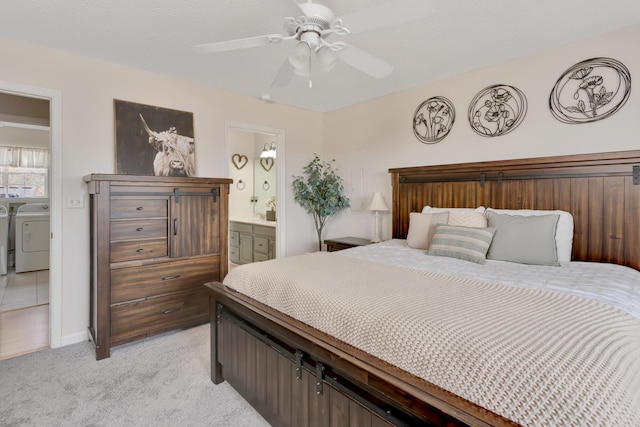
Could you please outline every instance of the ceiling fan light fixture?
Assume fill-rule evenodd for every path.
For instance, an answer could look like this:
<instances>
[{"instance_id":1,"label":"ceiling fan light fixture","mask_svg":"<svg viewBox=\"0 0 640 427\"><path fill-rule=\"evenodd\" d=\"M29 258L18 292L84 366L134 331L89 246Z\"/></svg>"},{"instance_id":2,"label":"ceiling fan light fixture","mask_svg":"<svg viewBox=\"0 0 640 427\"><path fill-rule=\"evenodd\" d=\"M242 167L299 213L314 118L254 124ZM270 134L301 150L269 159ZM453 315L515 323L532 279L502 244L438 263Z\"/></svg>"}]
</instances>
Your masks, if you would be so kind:
<instances>
[{"instance_id":1,"label":"ceiling fan light fixture","mask_svg":"<svg viewBox=\"0 0 640 427\"><path fill-rule=\"evenodd\" d=\"M296 70L301 69L308 67L309 59L311 55L311 49L309 45L305 42L301 40L296 46L290 53L288 57L290 63Z\"/></svg>"},{"instance_id":2,"label":"ceiling fan light fixture","mask_svg":"<svg viewBox=\"0 0 640 427\"><path fill-rule=\"evenodd\" d=\"M338 60L338 56L336 52L330 48L326 46L320 47L316 53L319 62L324 72L328 72L334 68Z\"/></svg>"},{"instance_id":3,"label":"ceiling fan light fixture","mask_svg":"<svg viewBox=\"0 0 640 427\"><path fill-rule=\"evenodd\" d=\"M308 77L310 76L310 67L308 62L307 65L301 68L294 68L293 71L294 74L299 76Z\"/></svg>"}]
</instances>

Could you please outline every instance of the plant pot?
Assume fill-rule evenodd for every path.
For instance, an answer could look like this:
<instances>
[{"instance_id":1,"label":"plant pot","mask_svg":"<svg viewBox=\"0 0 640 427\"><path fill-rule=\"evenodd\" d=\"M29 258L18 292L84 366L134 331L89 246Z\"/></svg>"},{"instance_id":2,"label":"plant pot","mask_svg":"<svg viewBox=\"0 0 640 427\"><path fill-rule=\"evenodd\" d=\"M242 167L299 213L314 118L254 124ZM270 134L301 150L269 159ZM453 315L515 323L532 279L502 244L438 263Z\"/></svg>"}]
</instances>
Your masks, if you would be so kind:
<instances>
[{"instance_id":1,"label":"plant pot","mask_svg":"<svg viewBox=\"0 0 640 427\"><path fill-rule=\"evenodd\" d=\"M267 211L266 212L266 220L269 221L276 221L276 214L275 210L269 210Z\"/></svg>"}]
</instances>

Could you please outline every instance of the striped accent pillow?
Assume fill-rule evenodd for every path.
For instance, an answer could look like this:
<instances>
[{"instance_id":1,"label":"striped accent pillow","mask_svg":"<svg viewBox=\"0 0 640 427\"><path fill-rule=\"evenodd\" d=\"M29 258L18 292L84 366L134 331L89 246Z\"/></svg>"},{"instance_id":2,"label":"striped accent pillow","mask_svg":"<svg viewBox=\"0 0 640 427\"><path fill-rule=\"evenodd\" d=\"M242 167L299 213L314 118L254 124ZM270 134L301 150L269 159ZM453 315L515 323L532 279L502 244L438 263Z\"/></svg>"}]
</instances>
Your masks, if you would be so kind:
<instances>
[{"instance_id":1,"label":"striped accent pillow","mask_svg":"<svg viewBox=\"0 0 640 427\"><path fill-rule=\"evenodd\" d=\"M479 228L438 224L430 246L428 251L428 255L443 256L457 258L482 264L486 263L486 255L492 240L496 229L491 227L485 228Z\"/></svg>"}]
</instances>

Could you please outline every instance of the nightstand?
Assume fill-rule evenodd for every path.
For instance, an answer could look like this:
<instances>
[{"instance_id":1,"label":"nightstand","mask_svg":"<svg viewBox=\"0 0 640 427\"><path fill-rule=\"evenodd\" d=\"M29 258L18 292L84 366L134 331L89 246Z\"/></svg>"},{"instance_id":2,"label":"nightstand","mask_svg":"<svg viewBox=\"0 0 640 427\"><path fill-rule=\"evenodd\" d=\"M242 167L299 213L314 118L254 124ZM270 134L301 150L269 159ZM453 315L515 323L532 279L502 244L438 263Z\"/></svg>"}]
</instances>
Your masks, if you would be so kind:
<instances>
[{"instance_id":1,"label":"nightstand","mask_svg":"<svg viewBox=\"0 0 640 427\"><path fill-rule=\"evenodd\" d=\"M327 251L330 252L337 251L354 247L366 245L371 244L371 240L367 239L360 238L354 237L342 237L340 238L328 239L324 241L327 247Z\"/></svg>"}]
</instances>

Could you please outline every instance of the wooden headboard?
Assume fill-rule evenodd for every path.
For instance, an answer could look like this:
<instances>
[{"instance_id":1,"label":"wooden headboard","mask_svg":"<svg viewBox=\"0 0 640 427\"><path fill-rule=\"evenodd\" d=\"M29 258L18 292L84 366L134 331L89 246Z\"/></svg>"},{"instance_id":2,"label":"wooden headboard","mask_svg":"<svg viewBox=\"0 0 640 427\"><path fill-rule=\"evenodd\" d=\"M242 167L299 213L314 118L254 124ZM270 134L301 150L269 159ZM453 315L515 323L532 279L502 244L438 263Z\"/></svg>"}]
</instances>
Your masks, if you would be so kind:
<instances>
[{"instance_id":1,"label":"wooden headboard","mask_svg":"<svg viewBox=\"0 0 640 427\"><path fill-rule=\"evenodd\" d=\"M481 206L505 209L556 209L570 212L574 219L573 260L617 263L640 270L640 151L625 151L592 154L550 157L389 169L393 179L393 238L406 238L409 224L409 212L420 212L425 205L437 207L473 207Z\"/></svg>"}]
</instances>

